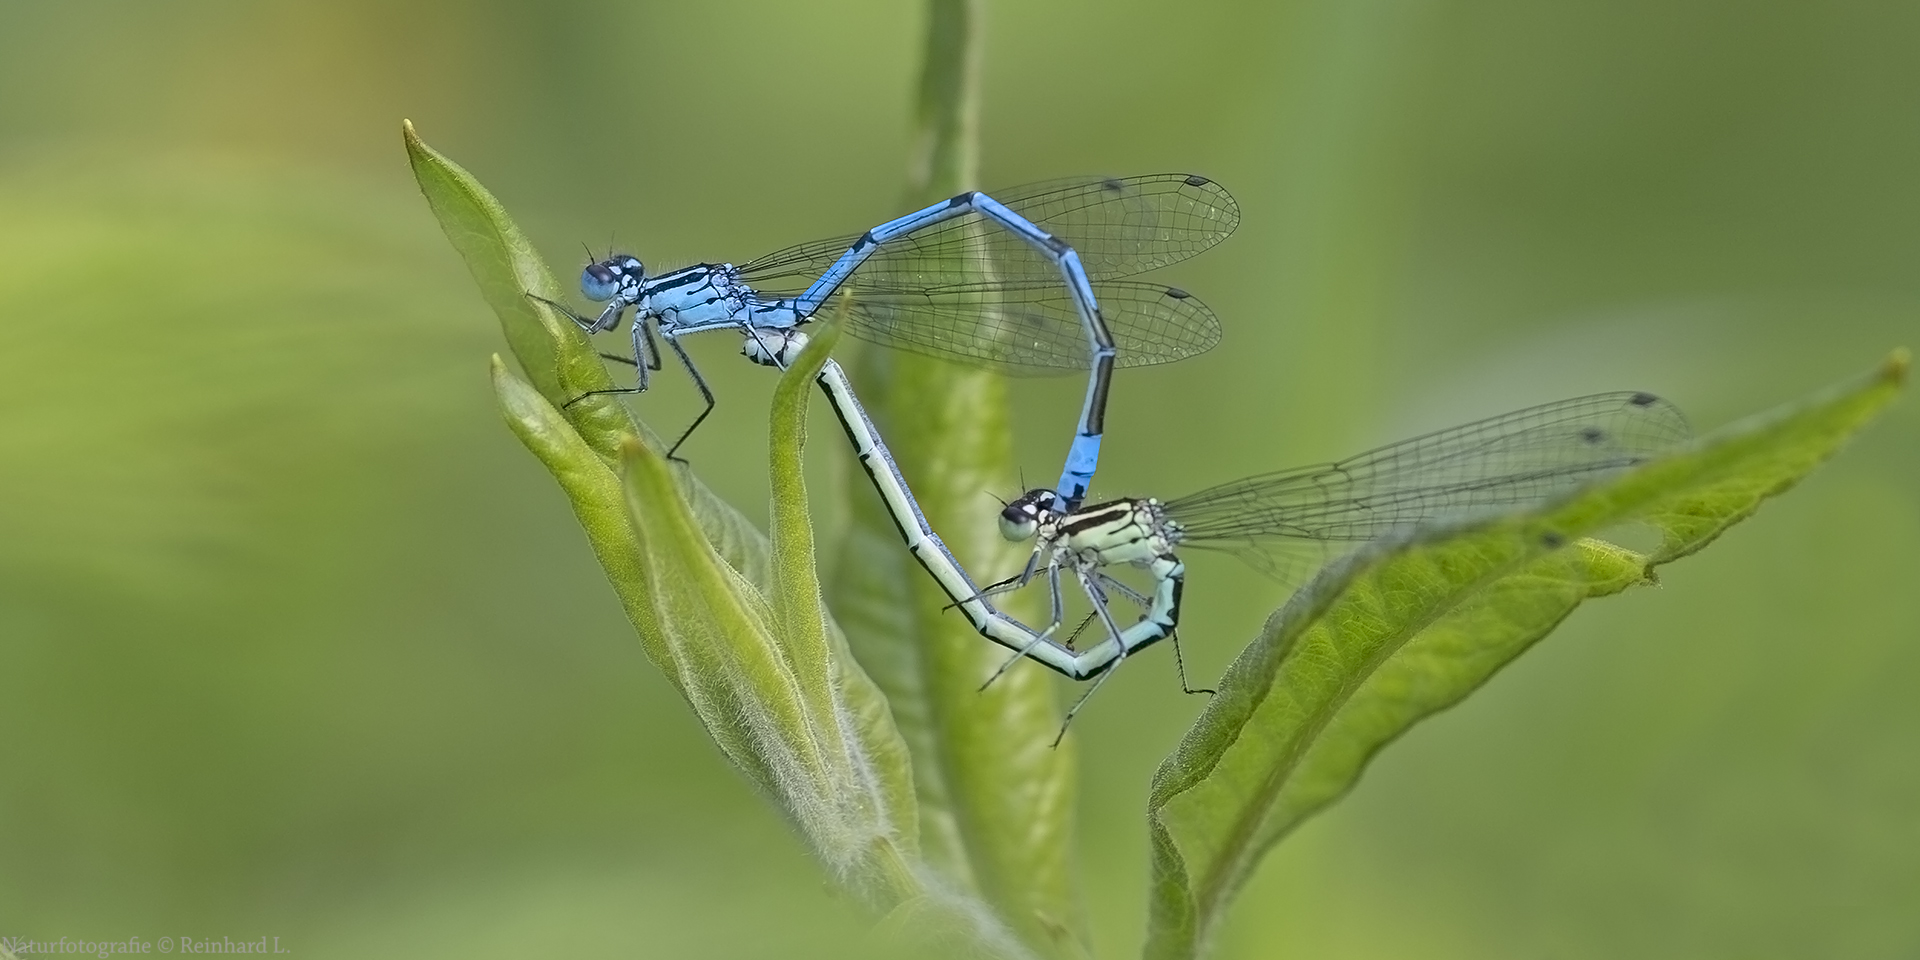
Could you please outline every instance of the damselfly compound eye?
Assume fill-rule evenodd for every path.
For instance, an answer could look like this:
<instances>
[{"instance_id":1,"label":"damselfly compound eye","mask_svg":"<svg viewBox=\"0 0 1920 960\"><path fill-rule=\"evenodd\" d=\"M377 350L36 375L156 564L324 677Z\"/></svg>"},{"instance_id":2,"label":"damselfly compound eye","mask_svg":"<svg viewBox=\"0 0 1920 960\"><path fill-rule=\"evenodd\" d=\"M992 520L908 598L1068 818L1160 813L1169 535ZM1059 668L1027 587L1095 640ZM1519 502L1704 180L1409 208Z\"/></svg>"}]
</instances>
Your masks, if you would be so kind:
<instances>
[{"instance_id":1,"label":"damselfly compound eye","mask_svg":"<svg viewBox=\"0 0 1920 960\"><path fill-rule=\"evenodd\" d=\"M1038 521L1033 515L1020 512L1018 506L1010 506L1001 512L998 521L1000 532L1005 539L1012 542L1019 542L1032 538L1037 531Z\"/></svg>"},{"instance_id":2,"label":"damselfly compound eye","mask_svg":"<svg viewBox=\"0 0 1920 960\"><path fill-rule=\"evenodd\" d=\"M1051 503L1055 496L1052 490L1034 489L1006 504L998 519L999 527L1004 538L1012 542L1024 541L1034 536L1043 517L1042 503Z\"/></svg>"},{"instance_id":3,"label":"damselfly compound eye","mask_svg":"<svg viewBox=\"0 0 1920 960\"><path fill-rule=\"evenodd\" d=\"M596 302L603 302L612 299L619 287L619 279L613 269L604 262L587 265L581 276L581 290L587 298Z\"/></svg>"},{"instance_id":4,"label":"damselfly compound eye","mask_svg":"<svg viewBox=\"0 0 1920 960\"><path fill-rule=\"evenodd\" d=\"M643 275L642 262L630 255L616 255L607 259L591 264L584 269L581 278L581 288L584 295L593 301L602 302L612 299L626 287L637 287Z\"/></svg>"}]
</instances>

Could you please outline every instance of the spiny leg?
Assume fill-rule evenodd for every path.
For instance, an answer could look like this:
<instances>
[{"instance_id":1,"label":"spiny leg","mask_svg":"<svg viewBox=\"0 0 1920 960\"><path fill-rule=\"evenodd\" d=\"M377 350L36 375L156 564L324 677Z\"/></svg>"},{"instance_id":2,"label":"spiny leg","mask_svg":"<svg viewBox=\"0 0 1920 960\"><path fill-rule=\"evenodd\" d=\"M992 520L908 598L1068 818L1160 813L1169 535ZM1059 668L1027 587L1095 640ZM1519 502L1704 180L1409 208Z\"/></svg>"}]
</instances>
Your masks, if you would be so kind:
<instances>
[{"instance_id":1,"label":"spiny leg","mask_svg":"<svg viewBox=\"0 0 1920 960\"><path fill-rule=\"evenodd\" d=\"M964 598L954 600L943 606L942 611L955 609L964 603L974 601L984 601L994 596L1010 592L1022 584L1018 583L1020 578L1016 576L989 585Z\"/></svg>"},{"instance_id":2,"label":"spiny leg","mask_svg":"<svg viewBox=\"0 0 1920 960\"><path fill-rule=\"evenodd\" d=\"M1028 656L1056 632L1064 620L1064 602L1059 580L1060 562L1049 562L1048 577L1051 589L1051 616L1049 626L1035 634L1029 642L1001 664L980 686L983 691L1015 664Z\"/></svg>"},{"instance_id":3,"label":"spiny leg","mask_svg":"<svg viewBox=\"0 0 1920 960\"><path fill-rule=\"evenodd\" d=\"M704 379L676 337L663 333L663 337L682 363L705 402L705 407L701 412L672 445L667 454L668 459L684 463L689 462L675 455L679 448L711 413L716 405L715 397Z\"/></svg>"},{"instance_id":4,"label":"spiny leg","mask_svg":"<svg viewBox=\"0 0 1920 960\"><path fill-rule=\"evenodd\" d=\"M1121 647L1124 655L1125 643L1122 630L1112 617L1101 581L1118 584L1111 577L1107 577L1098 570L1077 570L1076 575L1095 612L1106 627L1113 642Z\"/></svg>"},{"instance_id":5,"label":"spiny leg","mask_svg":"<svg viewBox=\"0 0 1920 960\"><path fill-rule=\"evenodd\" d=\"M662 359L657 343L654 338L652 325L637 315L635 321L635 341L644 338L645 347L646 368L651 371L660 371L662 367ZM636 358L642 356L636 344Z\"/></svg>"},{"instance_id":6,"label":"spiny leg","mask_svg":"<svg viewBox=\"0 0 1920 960\"><path fill-rule=\"evenodd\" d=\"M1074 647L1085 630L1096 618L1097 614L1090 612L1083 616L1080 622L1076 625L1075 630L1065 639L1065 644L1070 648Z\"/></svg>"},{"instance_id":7,"label":"spiny leg","mask_svg":"<svg viewBox=\"0 0 1920 960\"><path fill-rule=\"evenodd\" d=\"M569 318L585 332L590 334L609 331L617 327L620 316L629 304L618 299L608 304L597 319L590 320L565 305L539 295L528 292L524 294L528 298L543 304Z\"/></svg>"},{"instance_id":8,"label":"spiny leg","mask_svg":"<svg viewBox=\"0 0 1920 960\"><path fill-rule=\"evenodd\" d=\"M1022 571L1017 575L990 586L982 592L989 595L1009 591L1023 587L1034 579L1039 569L1044 545L1037 543Z\"/></svg>"},{"instance_id":9,"label":"spiny leg","mask_svg":"<svg viewBox=\"0 0 1920 960\"><path fill-rule=\"evenodd\" d=\"M1051 746L1056 747L1063 738L1072 720L1082 707L1119 667L1123 664L1127 654L1123 646L1119 654L1108 668L1095 678L1093 683L1073 704L1066 713Z\"/></svg>"},{"instance_id":10,"label":"spiny leg","mask_svg":"<svg viewBox=\"0 0 1920 960\"><path fill-rule=\"evenodd\" d=\"M653 372L661 371L662 366L659 352L650 328L643 327L646 331L645 336L648 349L644 355L647 359L646 369ZM627 356L603 351L597 354L600 358L618 363L638 369L641 365L639 361Z\"/></svg>"},{"instance_id":11,"label":"spiny leg","mask_svg":"<svg viewBox=\"0 0 1920 960\"><path fill-rule=\"evenodd\" d=\"M977 600L984 601L994 596L1005 594L1024 587L1035 577L1044 548L1044 544L1036 544L1022 572L1006 579L987 585L968 597L954 600L942 608L943 612L957 607L963 603Z\"/></svg>"},{"instance_id":12,"label":"spiny leg","mask_svg":"<svg viewBox=\"0 0 1920 960\"><path fill-rule=\"evenodd\" d=\"M1211 688L1194 688L1190 686L1184 666L1184 660L1177 630L1168 632L1168 637L1173 647L1177 670L1183 692L1187 694L1199 694L1216 695L1218 690Z\"/></svg>"},{"instance_id":13,"label":"spiny leg","mask_svg":"<svg viewBox=\"0 0 1920 960\"><path fill-rule=\"evenodd\" d=\"M1109 589L1122 595L1144 611L1151 606L1151 599L1115 578L1103 572L1096 571L1094 575L1102 585L1104 589Z\"/></svg>"},{"instance_id":14,"label":"spiny leg","mask_svg":"<svg viewBox=\"0 0 1920 960\"><path fill-rule=\"evenodd\" d=\"M570 399L561 406L564 410L592 396L635 394L645 392L649 386L648 372L661 369L656 348L651 351L643 347L642 333L645 332L644 346L652 346L651 330L644 321L636 316L633 339L636 359L603 352L598 353L601 358L622 363L637 368L637 385L629 388L610 388L588 391ZM527 297L566 316L589 334L609 330L618 324L619 317L627 305L617 300L610 304L597 320L588 320L564 305L535 294L527 293Z\"/></svg>"},{"instance_id":15,"label":"spiny leg","mask_svg":"<svg viewBox=\"0 0 1920 960\"><path fill-rule=\"evenodd\" d=\"M568 408L593 396L639 394L645 392L647 388L643 386L625 388L609 388L587 391L565 402L562 406L563 410Z\"/></svg>"},{"instance_id":16,"label":"spiny leg","mask_svg":"<svg viewBox=\"0 0 1920 960\"><path fill-rule=\"evenodd\" d=\"M1096 678L1092 685L1069 709L1053 742L1054 747L1060 742L1073 718L1085 703L1123 663L1129 652L1120 630L1113 620L1107 606L1105 594L1096 578L1104 576L1099 572L1079 570L1076 575L1099 617L1107 628L1111 638L1120 651L1110 666Z\"/></svg>"}]
</instances>

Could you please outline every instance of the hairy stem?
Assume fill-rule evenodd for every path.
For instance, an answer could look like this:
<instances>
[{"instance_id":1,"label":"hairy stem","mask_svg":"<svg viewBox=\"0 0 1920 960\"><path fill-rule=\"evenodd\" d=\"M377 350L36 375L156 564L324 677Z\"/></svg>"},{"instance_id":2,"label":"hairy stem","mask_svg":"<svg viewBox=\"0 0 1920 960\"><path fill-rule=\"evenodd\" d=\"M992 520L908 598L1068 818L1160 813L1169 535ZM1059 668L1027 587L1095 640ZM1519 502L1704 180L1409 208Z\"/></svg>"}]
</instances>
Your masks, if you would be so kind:
<instances>
[{"instance_id":1,"label":"hairy stem","mask_svg":"<svg viewBox=\"0 0 1920 960\"><path fill-rule=\"evenodd\" d=\"M920 570L902 561L898 531L872 494L854 489L838 575L830 589L834 609L857 655L884 690L913 753L923 855L949 883L982 896L1024 940L1043 953L1076 954L1083 939L1078 895L1070 871L1075 776L1071 743L1050 750L1059 715L1049 675L1032 665L1019 665L983 692L979 686L999 665L1005 653L975 634L961 617L941 613L946 599ZM1013 478L1007 386L999 375L916 356L873 349L862 354L852 373L928 518L967 568L989 581L1019 568L1025 555L999 537L991 491ZM907 191L916 205L975 186L982 0L932 0Z\"/></svg>"}]
</instances>

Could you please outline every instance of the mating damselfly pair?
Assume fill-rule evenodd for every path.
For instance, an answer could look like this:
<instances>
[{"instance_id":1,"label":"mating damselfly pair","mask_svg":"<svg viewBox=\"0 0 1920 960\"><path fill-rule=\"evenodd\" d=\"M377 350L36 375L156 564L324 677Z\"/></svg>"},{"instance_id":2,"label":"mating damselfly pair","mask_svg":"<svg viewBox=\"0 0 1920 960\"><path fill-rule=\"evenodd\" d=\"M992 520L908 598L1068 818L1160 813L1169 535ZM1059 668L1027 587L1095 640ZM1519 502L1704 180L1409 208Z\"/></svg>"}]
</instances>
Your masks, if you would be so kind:
<instances>
[{"instance_id":1,"label":"mating damselfly pair","mask_svg":"<svg viewBox=\"0 0 1920 960\"><path fill-rule=\"evenodd\" d=\"M594 317L560 308L587 332L615 331L628 315L637 385L613 393L643 392L661 365L656 332L686 369L707 405L668 452L674 454L714 408L714 396L677 338L688 333L733 329L753 362L785 368L807 339L802 327L831 300L845 304L848 332L868 341L1016 374L1088 372L1087 391L1058 486L1029 490L1000 510L1000 528L1008 539L1035 543L1028 563L1018 574L980 588L934 532L840 365L828 360L817 379L912 553L981 635L1013 651L1005 666L1028 658L1097 688L1126 657L1176 633L1186 577L1177 547L1229 550L1266 569L1277 554L1357 544L1417 526L1540 503L1648 459L1689 436L1686 421L1672 405L1642 391L1602 394L1545 404L1389 445L1341 461L1250 477L1173 500L1134 498L1084 504L1095 474L1113 368L1170 362L1205 352L1221 339L1218 320L1200 300L1178 288L1126 279L1191 258L1225 239L1239 222L1238 205L1218 183L1189 173L1127 178L1076 177L999 191L965 193L857 234L797 245L744 264L700 264L649 277L640 259L620 253L586 266L582 292L606 306ZM1037 580L1050 590L1050 620L1036 629L998 610L991 597ZM1063 633L1065 576L1077 581L1102 636L1082 649ZM1146 588L1129 587L1110 572L1123 566L1143 569ZM1116 598L1132 606L1131 614L1115 612Z\"/></svg>"}]
</instances>

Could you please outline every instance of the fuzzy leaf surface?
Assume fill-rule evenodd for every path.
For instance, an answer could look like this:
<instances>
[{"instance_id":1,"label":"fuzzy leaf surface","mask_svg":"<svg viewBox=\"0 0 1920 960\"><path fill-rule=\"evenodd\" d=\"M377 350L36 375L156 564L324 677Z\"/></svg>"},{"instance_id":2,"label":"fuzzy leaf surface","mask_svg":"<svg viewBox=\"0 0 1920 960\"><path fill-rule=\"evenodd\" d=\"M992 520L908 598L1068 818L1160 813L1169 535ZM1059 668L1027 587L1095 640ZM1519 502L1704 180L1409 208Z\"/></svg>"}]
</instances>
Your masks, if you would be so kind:
<instances>
[{"instance_id":1,"label":"fuzzy leaf surface","mask_svg":"<svg viewBox=\"0 0 1920 960\"><path fill-rule=\"evenodd\" d=\"M508 426L558 481L650 658L678 688L723 753L785 813L839 882L882 910L922 898L910 762L878 690L845 653L844 642L821 602L801 468L808 394L835 335L831 327L798 361L776 392L772 415L774 546L729 506L711 495L686 469L659 456L653 436L616 400L599 396L568 402L609 384L600 358L576 323L534 297L554 297L552 275L499 204L471 175L425 145L408 124L404 143L424 196L498 317L529 379L516 376L495 356L492 380Z\"/></svg>"}]
</instances>

